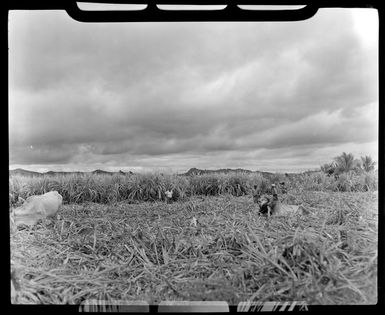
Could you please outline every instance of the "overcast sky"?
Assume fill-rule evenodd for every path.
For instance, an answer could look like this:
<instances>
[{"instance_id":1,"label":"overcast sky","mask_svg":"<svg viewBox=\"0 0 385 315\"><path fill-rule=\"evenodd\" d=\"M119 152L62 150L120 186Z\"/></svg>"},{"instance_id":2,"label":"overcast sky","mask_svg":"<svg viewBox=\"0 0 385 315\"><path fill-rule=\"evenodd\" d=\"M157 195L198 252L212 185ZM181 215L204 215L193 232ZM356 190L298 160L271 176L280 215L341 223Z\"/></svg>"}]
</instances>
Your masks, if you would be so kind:
<instances>
[{"instance_id":1,"label":"overcast sky","mask_svg":"<svg viewBox=\"0 0 385 315\"><path fill-rule=\"evenodd\" d=\"M317 168L343 152L352 152L355 156L370 155L377 161L378 131L378 24L377 11L369 9L321 9L312 19L299 22L273 23L81 23L73 20L63 11L11 11L9 17L9 147L10 169L20 167L36 171L59 170L139 170L185 171L192 167L211 169L230 168L287 172Z\"/></svg>"}]
</instances>

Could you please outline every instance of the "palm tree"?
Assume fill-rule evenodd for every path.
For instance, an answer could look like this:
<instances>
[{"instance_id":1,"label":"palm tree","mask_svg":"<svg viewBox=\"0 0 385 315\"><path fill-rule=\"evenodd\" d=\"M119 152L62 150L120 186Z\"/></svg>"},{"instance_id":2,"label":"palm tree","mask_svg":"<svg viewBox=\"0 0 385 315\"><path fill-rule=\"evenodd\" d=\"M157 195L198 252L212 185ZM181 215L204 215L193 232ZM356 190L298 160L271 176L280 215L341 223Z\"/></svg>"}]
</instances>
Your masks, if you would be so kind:
<instances>
[{"instance_id":1,"label":"palm tree","mask_svg":"<svg viewBox=\"0 0 385 315\"><path fill-rule=\"evenodd\" d=\"M335 157L334 160L336 163L336 171L338 174L346 172L348 172L355 169L357 165L356 164L353 154L349 153L348 154L344 152L343 151L342 155Z\"/></svg>"},{"instance_id":2,"label":"palm tree","mask_svg":"<svg viewBox=\"0 0 385 315\"><path fill-rule=\"evenodd\" d=\"M353 164L353 170L357 172L362 172L362 168L361 161L360 159L354 159Z\"/></svg>"},{"instance_id":3,"label":"palm tree","mask_svg":"<svg viewBox=\"0 0 385 315\"><path fill-rule=\"evenodd\" d=\"M332 175L335 171L336 167L336 163L334 162L330 162L332 163L326 163L320 167L322 172L327 173L325 174Z\"/></svg>"},{"instance_id":4,"label":"palm tree","mask_svg":"<svg viewBox=\"0 0 385 315\"><path fill-rule=\"evenodd\" d=\"M362 166L362 167L366 172L370 172L370 171L374 170L375 166L376 163L374 162L370 156L364 156L366 157L361 156Z\"/></svg>"}]
</instances>

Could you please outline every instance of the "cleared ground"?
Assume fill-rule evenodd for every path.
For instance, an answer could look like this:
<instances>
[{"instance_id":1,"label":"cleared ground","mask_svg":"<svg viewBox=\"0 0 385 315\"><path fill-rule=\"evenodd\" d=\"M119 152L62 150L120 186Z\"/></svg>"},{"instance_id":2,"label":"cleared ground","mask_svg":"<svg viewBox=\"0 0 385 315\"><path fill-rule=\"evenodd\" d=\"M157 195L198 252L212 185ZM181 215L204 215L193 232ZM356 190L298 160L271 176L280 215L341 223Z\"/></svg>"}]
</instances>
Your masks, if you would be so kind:
<instances>
[{"instance_id":1,"label":"cleared ground","mask_svg":"<svg viewBox=\"0 0 385 315\"><path fill-rule=\"evenodd\" d=\"M17 283L13 303L34 303L77 304L86 299L146 300L151 304L156 304L163 300L223 300L234 306L242 301L305 301L310 304L375 304L377 300L377 231L378 197L376 192L354 193L305 192L297 195L285 196L283 201L303 206L310 212L306 215L299 213L266 219L258 215L251 196L191 197L188 201L169 204L163 202L121 203L104 205L93 203L64 205L57 220L47 225L40 224L31 229L15 230L11 231L11 257ZM196 226L193 221L194 217L198 220Z\"/></svg>"}]
</instances>

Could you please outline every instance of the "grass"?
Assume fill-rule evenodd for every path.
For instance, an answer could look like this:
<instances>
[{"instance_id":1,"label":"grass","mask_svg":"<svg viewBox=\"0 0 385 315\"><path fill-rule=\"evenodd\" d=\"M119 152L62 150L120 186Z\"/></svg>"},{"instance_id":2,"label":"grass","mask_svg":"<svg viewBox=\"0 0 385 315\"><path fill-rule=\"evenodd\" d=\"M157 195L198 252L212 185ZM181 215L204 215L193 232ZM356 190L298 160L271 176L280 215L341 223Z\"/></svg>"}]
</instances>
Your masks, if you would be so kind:
<instances>
[{"instance_id":1,"label":"grass","mask_svg":"<svg viewBox=\"0 0 385 315\"><path fill-rule=\"evenodd\" d=\"M339 178L329 177L321 172L310 174L299 174L295 177L289 178L281 174L276 174L270 178L266 178L259 174L238 173L234 174L207 174L195 176L188 176L166 175L154 173L129 175L63 175L36 177L11 176L9 180L10 205L16 205L18 197L26 198L31 195L38 195L55 189L62 195L64 203L75 203L92 202L106 204L122 201L156 201L165 200L165 190L174 189L174 200L186 201L189 197L198 195L209 196L227 195L238 196L251 195L256 185L260 190L267 191L272 183L278 183L284 181L292 192L312 191L335 192L341 191L346 192L361 192L377 190L378 179L376 172L357 174L353 173L341 174Z\"/></svg>"},{"instance_id":2,"label":"grass","mask_svg":"<svg viewBox=\"0 0 385 315\"><path fill-rule=\"evenodd\" d=\"M32 304L78 304L87 299L120 300L145 300L152 304L157 304L163 300L223 300L234 306L242 301L305 301L309 304L375 304L377 300L377 231L378 197L377 192L350 192L310 191L294 189L282 199L292 204L303 205L310 212L305 216L299 213L267 219L258 216L251 195L232 196L232 192L217 196L191 195L180 201L169 204L159 201L140 202L133 199L102 204L87 201L65 204L60 212L60 218L47 225L41 223L32 228L11 230L11 257L16 287L13 303ZM194 217L198 220L196 227L192 221Z\"/></svg>"}]
</instances>

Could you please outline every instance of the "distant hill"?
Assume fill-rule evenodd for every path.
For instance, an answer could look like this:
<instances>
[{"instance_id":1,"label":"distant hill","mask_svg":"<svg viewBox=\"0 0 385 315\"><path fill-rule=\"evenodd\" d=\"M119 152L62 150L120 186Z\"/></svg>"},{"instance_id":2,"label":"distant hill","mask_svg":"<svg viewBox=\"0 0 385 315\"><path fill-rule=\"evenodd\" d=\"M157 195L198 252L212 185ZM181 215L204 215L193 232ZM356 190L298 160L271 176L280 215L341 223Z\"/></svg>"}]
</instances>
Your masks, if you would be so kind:
<instances>
[{"instance_id":1,"label":"distant hill","mask_svg":"<svg viewBox=\"0 0 385 315\"><path fill-rule=\"evenodd\" d=\"M9 171L9 174L12 175L31 176L41 176L42 174L38 172L30 171L19 168L18 169L12 170Z\"/></svg>"},{"instance_id":2,"label":"distant hill","mask_svg":"<svg viewBox=\"0 0 385 315\"><path fill-rule=\"evenodd\" d=\"M254 171L243 169L237 168L239 169L225 169L209 170L205 170L194 168L190 168L186 173L182 174L179 175L184 176L200 175L205 174L222 173L226 174L233 173L244 173L248 174L257 173L261 174L265 176L270 176L274 174L269 172Z\"/></svg>"},{"instance_id":3,"label":"distant hill","mask_svg":"<svg viewBox=\"0 0 385 315\"><path fill-rule=\"evenodd\" d=\"M97 174L112 175L116 174L125 175L133 175L134 173L130 171L128 172L124 172L120 170L119 172L111 172L100 170L99 169L92 172L87 172L75 171L71 172L57 171L50 171L42 173L38 172L31 171L18 168L19 169L10 170L9 173L12 176L18 175L21 176L38 177L43 176L47 176L68 175L76 175L93 174Z\"/></svg>"},{"instance_id":4,"label":"distant hill","mask_svg":"<svg viewBox=\"0 0 385 315\"><path fill-rule=\"evenodd\" d=\"M12 176L16 175L23 176L37 177L42 176L72 175L94 174L95 175L112 175L116 174L125 175L133 175L136 174L131 171L125 172L121 170L117 172L111 172L98 169L91 172L71 171L73 172L55 171L50 171L42 173L38 172L31 171L18 168L19 169L10 170L9 173ZM207 174L217 174L222 173L226 174L235 173L260 174L266 178L270 178L276 174L269 172L257 171L253 171L239 168L235 169L228 169L206 170L195 168L190 168L186 173L178 174L180 176L189 176ZM284 174L290 178L299 174L293 173L286 173ZM307 171L303 173L311 173L317 171Z\"/></svg>"},{"instance_id":5,"label":"distant hill","mask_svg":"<svg viewBox=\"0 0 385 315\"><path fill-rule=\"evenodd\" d=\"M44 173L38 173L42 176L43 175L55 176L58 175L77 175L86 174L83 172L77 171L73 172L69 172L59 171L55 172L53 171L49 171Z\"/></svg>"},{"instance_id":6,"label":"distant hill","mask_svg":"<svg viewBox=\"0 0 385 315\"><path fill-rule=\"evenodd\" d=\"M98 169L94 171L93 170L92 174L106 174L111 175L114 173L106 171L105 171Z\"/></svg>"}]
</instances>

